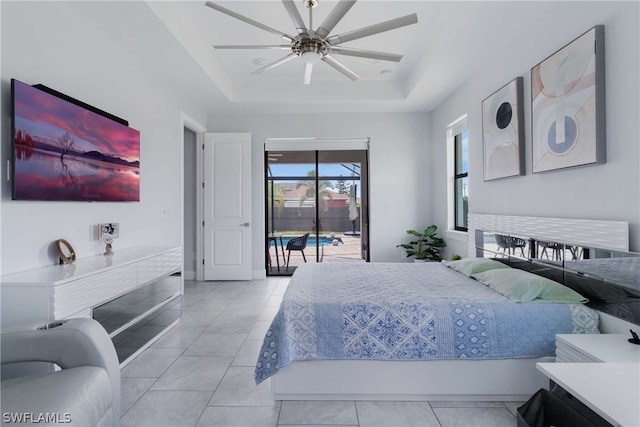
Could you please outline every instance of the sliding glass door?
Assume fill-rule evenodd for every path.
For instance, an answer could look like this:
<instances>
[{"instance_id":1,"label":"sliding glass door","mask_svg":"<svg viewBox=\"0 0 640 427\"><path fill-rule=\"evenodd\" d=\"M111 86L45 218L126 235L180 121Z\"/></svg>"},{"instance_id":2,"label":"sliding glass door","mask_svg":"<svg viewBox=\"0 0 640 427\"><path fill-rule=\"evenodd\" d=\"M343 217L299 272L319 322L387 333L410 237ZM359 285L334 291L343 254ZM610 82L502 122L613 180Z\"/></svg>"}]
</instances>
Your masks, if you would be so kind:
<instances>
[{"instance_id":1,"label":"sliding glass door","mask_svg":"<svg viewBox=\"0 0 640 427\"><path fill-rule=\"evenodd\" d=\"M333 150L281 151L265 151L266 181L266 266L268 275L291 275L302 262L368 261L368 180L367 150Z\"/></svg>"}]
</instances>

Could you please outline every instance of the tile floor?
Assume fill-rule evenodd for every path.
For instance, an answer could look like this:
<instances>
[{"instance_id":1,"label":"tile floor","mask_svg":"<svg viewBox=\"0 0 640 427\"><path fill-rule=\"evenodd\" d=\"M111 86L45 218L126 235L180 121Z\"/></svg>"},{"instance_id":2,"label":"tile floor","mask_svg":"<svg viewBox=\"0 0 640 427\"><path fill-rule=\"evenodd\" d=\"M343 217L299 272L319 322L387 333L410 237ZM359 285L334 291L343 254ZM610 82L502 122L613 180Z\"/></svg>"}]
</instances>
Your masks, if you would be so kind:
<instances>
[{"instance_id":1,"label":"tile floor","mask_svg":"<svg viewBox=\"0 0 640 427\"><path fill-rule=\"evenodd\" d=\"M410 426L463 427L516 426L515 409L522 402L389 402L353 401L275 401L271 395L269 379L256 387L253 378L253 368L264 334L277 310L289 279L276 277L264 280L245 282L186 282L182 318L179 324L122 369L122 426L239 426L243 427L258 426L388 426L399 427Z\"/></svg>"}]
</instances>

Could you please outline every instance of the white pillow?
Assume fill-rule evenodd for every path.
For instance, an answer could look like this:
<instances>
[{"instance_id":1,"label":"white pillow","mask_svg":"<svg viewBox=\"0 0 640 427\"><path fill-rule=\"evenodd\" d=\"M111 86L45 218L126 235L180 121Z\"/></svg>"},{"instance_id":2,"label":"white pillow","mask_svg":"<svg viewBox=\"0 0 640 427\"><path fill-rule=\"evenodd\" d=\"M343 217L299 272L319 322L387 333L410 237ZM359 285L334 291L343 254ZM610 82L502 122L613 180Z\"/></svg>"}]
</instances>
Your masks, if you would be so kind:
<instances>
[{"instance_id":1,"label":"white pillow","mask_svg":"<svg viewBox=\"0 0 640 427\"><path fill-rule=\"evenodd\" d=\"M502 262L487 258L481 258L467 258L453 261L443 260L442 263L448 267L468 276L474 274L496 269L512 268Z\"/></svg>"}]
</instances>

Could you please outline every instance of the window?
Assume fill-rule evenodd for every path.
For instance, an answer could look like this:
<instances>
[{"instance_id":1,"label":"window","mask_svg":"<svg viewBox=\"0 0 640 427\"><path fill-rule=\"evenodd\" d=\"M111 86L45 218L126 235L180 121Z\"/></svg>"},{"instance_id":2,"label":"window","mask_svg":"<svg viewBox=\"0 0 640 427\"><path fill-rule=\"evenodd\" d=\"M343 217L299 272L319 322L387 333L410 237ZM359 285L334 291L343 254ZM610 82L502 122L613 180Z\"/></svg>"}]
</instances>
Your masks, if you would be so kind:
<instances>
[{"instance_id":1,"label":"window","mask_svg":"<svg viewBox=\"0 0 640 427\"><path fill-rule=\"evenodd\" d=\"M466 114L447 126L447 171L448 179L447 189L448 211L448 230L453 230L467 232L468 200L468 142L467 119Z\"/></svg>"},{"instance_id":2,"label":"window","mask_svg":"<svg viewBox=\"0 0 640 427\"><path fill-rule=\"evenodd\" d=\"M454 136L454 202L454 230L467 231L468 197L468 144L467 131L466 129Z\"/></svg>"}]
</instances>

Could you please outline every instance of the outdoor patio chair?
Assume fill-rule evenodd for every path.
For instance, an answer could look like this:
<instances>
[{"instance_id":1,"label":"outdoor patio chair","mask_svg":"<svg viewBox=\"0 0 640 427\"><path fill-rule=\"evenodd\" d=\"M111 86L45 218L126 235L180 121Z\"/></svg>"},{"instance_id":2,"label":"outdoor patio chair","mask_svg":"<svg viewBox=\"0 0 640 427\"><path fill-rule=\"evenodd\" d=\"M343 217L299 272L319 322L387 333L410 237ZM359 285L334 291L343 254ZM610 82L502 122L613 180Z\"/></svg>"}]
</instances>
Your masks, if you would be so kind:
<instances>
[{"instance_id":1,"label":"outdoor patio chair","mask_svg":"<svg viewBox=\"0 0 640 427\"><path fill-rule=\"evenodd\" d=\"M306 258L304 253L310 233L306 233L306 234L300 237L293 238L289 240L286 246L286 250L288 251L287 255L286 270L288 270L291 251L301 251L304 262L306 263Z\"/></svg>"},{"instance_id":2,"label":"outdoor patio chair","mask_svg":"<svg viewBox=\"0 0 640 427\"><path fill-rule=\"evenodd\" d=\"M560 244L555 242L543 241L538 241L537 243L539 248L542 248L542 251L540 253L540 259L543 255L547 259L551 258L551 260L558 260L558 261L562 260L562 254L564 247ZM547 248L551 253L551 257L547 252Z\"/></svg>"},{"instance_id":3,"label":"outdoor patio chair","mask_svg":"<svg viewBox=\"0 0 640 427\"><path fill-rule=\"evenodd\" d=\"M495 234L496 242L498 246L502 250L504 254L516 254L516 249L519 249L521 253L521 256L525 257L524 250L526 246L526 241L520 238L502 235L500 234Z\"/></svg>"}]
</instances>

